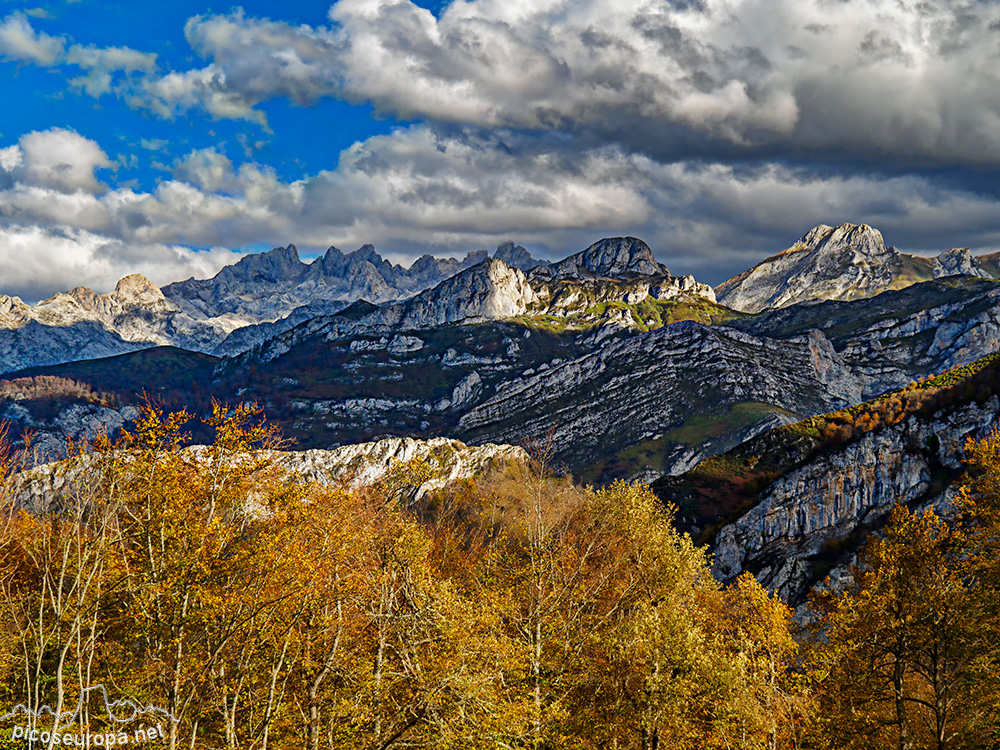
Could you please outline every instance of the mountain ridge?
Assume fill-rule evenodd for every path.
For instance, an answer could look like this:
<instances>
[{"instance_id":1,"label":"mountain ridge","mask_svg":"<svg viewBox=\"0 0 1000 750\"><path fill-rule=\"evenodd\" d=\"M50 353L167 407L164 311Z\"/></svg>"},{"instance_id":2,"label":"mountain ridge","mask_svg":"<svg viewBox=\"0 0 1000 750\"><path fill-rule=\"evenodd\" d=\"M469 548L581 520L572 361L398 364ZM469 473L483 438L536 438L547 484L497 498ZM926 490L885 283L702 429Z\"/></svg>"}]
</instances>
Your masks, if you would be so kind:
<instances>
[{"instance_id":1,"label":"mountain ridge","mask_svg":"<svg viewBox=\"0 0 1000 750\"><path fill-rule=\"evenodd\" d=\"M811 300L847 300L866 297L940 277L957 274L985 277L998 277L999 253L983 256L972 256L968 248L951 248L932 258L904 254L885 243L881 232L867 225L848 224L835 227L823 224L814 227L791 246L715 287L718 302L738 310L751 313Z\"/></svg>"}]
</instances>

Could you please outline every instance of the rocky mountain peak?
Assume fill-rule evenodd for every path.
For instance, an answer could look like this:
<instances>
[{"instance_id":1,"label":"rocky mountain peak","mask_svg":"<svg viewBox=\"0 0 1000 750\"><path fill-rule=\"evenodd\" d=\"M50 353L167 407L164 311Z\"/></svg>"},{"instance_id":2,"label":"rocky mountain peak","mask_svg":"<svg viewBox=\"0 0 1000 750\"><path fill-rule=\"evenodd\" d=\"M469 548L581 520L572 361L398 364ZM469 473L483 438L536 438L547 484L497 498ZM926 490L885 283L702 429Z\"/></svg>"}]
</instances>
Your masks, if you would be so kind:
<instances>
[{"instance_id":1,"label":"rocky mountain peak","mask_svg":"<svg viewBox=\"0 0 1000 750\"><path fill-rule=\"evenodd\" d=\"M788 250L813 250L822 253L836 253L848 248L860 255L869 256L882 256L893 251L886 247L881 232L865 224L858 225L846 223L839 226L818 225L800 239L798 243Z\"/></svg>"},{"instance_id":2,"label":"rocky mountain peak","mask_svg":"<svg viewBox=\"0 0 1000 750\"><path fill-rule=\"evenodd\" d=\"M814 248L825 238L834 231L834 227L824 224L818 225L802 236L796 246L790 249L797 249Z\"/></svg>"},{"instance_id":3,"label":"rocky mountain peak","mask_svg":"<svg viewBox=\"0 0 1000 750\"><path fill-rule=\"evenodd\" d=\"M469 251L462 263L466 267L470 267L478 264L489 258L489 254L487 250L483 249L473 251Z\"/></svg>"},{"instance_id":4,"label":"rocky mountain peak","mask_svg":"<svg viewBox=\"0 0 1000 750\"><path fill-rule=\"evenodd\" d=\"M374 265L379 265L384 260L377 252L372 244L364 244L363 246L348 255L348 257L354 260L365 261L371 262Z\"/></svg>"},{"instance_id":5,"label":"rocky mountain peak","mask_svg":"<svg viewBox=\"0 0 1000 750\"><path fill-rule=\"evenodd\" d=\"M497 247L493 257L504 261L508 266L521 269L523 271L527 271L540 265L545 265L544 261L533 258L529 252L524 248L512 242L506 242Z\"/></svg>"},{"instance_id":6,"label":"rocky mountain peak","mask_svg":"<svg viewBox=\"0 0 1000 750\"><path fill-rule=\"evenodd\" d=\"M224 267L217 276L252 282L278 283L287 280L300 278L308 267L300 260L297 249L292 243L285 247L278 247L264 253L244 256L235 265Z\"/></svg>"},{"instance_id":7,"label":"rocky mountain peak","mask_svg":"<svg viewBox=\"0 0 1000 750\"><path fill-rule=\"evenodd\" d=\"M667 268L655 260L652 251L643 240L633 237L603 238L581 252L572 255L560 262L536 269L532 273L543 277L554 278L625 278L638 275L669 275Z\"/></svg>"},{"instance_id":8,"label":"rocky mountain peak","mask_svg":"<svg viewBox=\"0 0 1000 750\"><path fill-rule=\"evenodd\" d=\"M409 300L391 305L373 314L369 321L374 324L419 328L466 320L492 320L512 317L525 313L528 307L537 297L521 269L512 268L500 259L489 259L460 272L431 289L426 290Z\"/></svg>"},{"instance_id":9,"label":"rocky mountain peak","mask_svg":"<svg viewBox=\"0 0 1000 750\"><path fill-rule=\"evenodd\" d=\"M127 276L119 280L114 291L111 295L121 303L134 305L147 304L153 304L165 301L165 297L159 288L143 275L136 273Z\"/></svg>"},{"instance_id":10,"label":"rocky mountain peak","mask_svg":"<svg viewBox=\"0 0 1000 750\"><path fill-rule=\"evenodd\" d=\"M895 283L902 266L902 256L892 247L886 246L881 232L867 225L846 223L839 226L819 225L808 232L788 249L766 259L747 271L725 282L715 290L718 301L732 308L747 312L758 312L768 307L781 307L812 299L852 299L871 296L887 289Z\"/></svg>"},{"instance_id":11,"label":"rocky mountain peak","mask_svg":"<svg viewBox=\"0 0 1000 750\"><path fill-rule=\"evenodd\" d=\"M9 329L19 327L31 319L31 308L16 296L0 295L0 329Z\"/></svg>"}]
</instances>

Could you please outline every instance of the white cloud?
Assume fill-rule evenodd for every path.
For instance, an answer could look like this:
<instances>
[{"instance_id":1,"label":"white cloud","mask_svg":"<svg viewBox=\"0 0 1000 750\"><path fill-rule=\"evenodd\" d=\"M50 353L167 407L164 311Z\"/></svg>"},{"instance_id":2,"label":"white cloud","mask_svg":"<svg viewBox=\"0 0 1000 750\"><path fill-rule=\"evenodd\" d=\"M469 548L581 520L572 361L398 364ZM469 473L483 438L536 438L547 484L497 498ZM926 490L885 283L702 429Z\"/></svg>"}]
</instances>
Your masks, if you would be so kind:
<instances>
[{"instance_id":1,"label":"white cloud","mask_svg":"<svg viewBox=\"0 0 1000 750\"><path fill-rule=\"evenodd\" d=\"M400 259L425 253L459 253L513 239L541 253L560 258L604 236L631 234L645 238L671 268L715 284L786 247L814 224L852 221L872 224L901 249L936 253L959 243L977 249L1000 248L1000 211L996 200L968 192L943 189L920 177L818 176L806 170L771 164L751 169L689 160L667 164L614 147L553 149L548 140L504 131L490 136L443 136L423 125L368 139L344 151L336 167L297 181L283 182L272 169L248 162L236 169L225 155L212 150L194 151L175 166L175 176L148 193L129 188L66 190L70 186L93 188L89 178L104 154L97 144L67 131L24 135L21 145L54 140L53 152L69 143L57 169L27 167L36 156L22 145L0 149L0 163L13 165L0 182L0 278L4 279L3 293L46 295L82 283L106 290L129 271L147 272L159 283L214 272L221 262L239 257L229 252L198 253L182 246L243 246L262 243L322 249L332 244L349 249L368 242Z\"/></svg>"},{"instance_id":2,"label":"white cloud","mask_svg":"<svg viewBox=\"0 0 1000 750\"><path fill-rule=\"evenodd\" d=\"M713 0L669 4L632 0L583 0L569 4L544 0L453 0L438 17L406 0L341 0L330 8L331 27L313 27L247 17L243 14L191 18L185 30L192 48L209 61L206 67L150 80L133 100L171 117L186 108L203 106L213 117L264 120L256 104L280 96L302 104L327 96L370 102L391 116L496 128L510 127L581 134L633 150L676 159L694 135L705 149L714 142L757 149L780 143L813 152L995 163L1000 159L1000 50L995 39L1000 10L996 3L904 2L893 0Z\"/></svg>"},{"instance_id":3,"label":"white cloud","mask_svg":"<svg viewBox=\"0 0 1000 750\"><path fill-rule=\"evenodd\" d=\"M178 179L185 181L208 193L223 191L227 192L238 188L232 162L228 157L211 148L194 150L177 163L174 172Z\"/></svg>"},{"instance_id":4,"label":"white cloud","mask_svg":"<svg viewBox=\"0 0 1000 750\"><path fill-rule=\"evenodd\" d=\"M204 69L184 72L172 72L160 78L149 78L142 81L140 89L126 95L133 106L147 108L160 117L171 118L199 106L216 119L243 119L266 126L266 116L252 107L257 103L247 99L243 93L228 86L226 73L215 65Z\"/></svg>"},{"instance_id":5,"label":"white cloud","mask_svg":"<svg viewBox=\"0 0 1000 750\"><path fill-rule=\"evenodd\" d=\"M85 71L84 75L69 79L70 83L95 97L112 92L117 74L123 73L127 76L134 73L151 74L156 70L157 54L140 52L127 47L104 47L73 45L67 50L64 39L36 31L31 25L25 14L15 12L0 21L0 59L36 64L44 67L75 66ZM122 80L118 87L123 93L126 85ZM29 12L28 14L40 18L46 17Z\"/></svg>"},{"instance_id":6,"label":"white cloud","mask_svg":"<svg viewBox=\"0 0 1000 750\"><path fill-rule=\"evenodd\" d=\"M49 130L29 133L20 139L19 145L22 156L19 167L24 171L24 181L31 185L66 192L84 191L90 193L100 192L105 188L95 177L94 170L99 167L109 167L110 163L106 154L94 141L85 138L70 130L54 128Z\"/></svg>"},{"instance_id":7,"label":"white cloud","mask_svg":"<svg viewBox=\"0 0 1000 750\"><path fill-rule=\"evenodd\" d=\"M149 74L156 70L157 54L140 52L127 47L108 47L102 48L91 46L73 45L69 50L66 57L66 63L77 66L87 71L85 75L72 79L71 83L80 87L90 96L97 97L112 92L114 81L114 74L120 72L127 74L140 72Z\"/></svg>"},{"instance_id":8,"label":"white cloud","mask_svg":"<svg viewBox=\"0 0 1000 750\"><path fill-rule=\"evenodd\" d=\"M60 39L34 30L24 14L15 12L0 21L0 58L48 66L56 62L64 54L64 42Z\"/></svg>"},{"instance_id":9,"label":"white cloud","mask_svg":"<svg viewBox=\"0 0 1000 750\"><path fill-rule=\"evenodd\" d=\"M185 26L187 41L206 63L189 70L156 71L156 56L123 47L82 47L34 30L25 14L13 13L0 23L0 56L41 65L77 65L85 74L70 80L94 97L113 92L132 105L169 119L198 108L216 119L244 120L268 127L260 103L280 97L305 106L325 96L370 103L389 117L492 129L509 128L572 135L589 144L604 143L666 161L697 156L726 159L741 151L764 158L778 150L811 160L854 158L899 163L1000 163L1000 4L943 0L703 0L651 3L646 0L452 0L438 17L406 0L340 0L329 9L330 26L311 26L233 14L192 17Z\"/></svg>"},{"instance_id":10,"label":"white cloud","mask_svg":"<svg viewBox=\"0 0 1000 750\"><path fill-rule=\"evenodd\" d=\"M237 261L240 256L228 250L216 249L206 252L195 252L188 248L156 244L137 245L80 230L54 230L35 226L25 227L0 227L0 275L5 281L4 293L16 294L30 303L81 285L103 293L113 289L117 280L131 273L141 273L159 285L194 275L203 278L212 276L223 266Z\"/></svg>"}]
</instances>

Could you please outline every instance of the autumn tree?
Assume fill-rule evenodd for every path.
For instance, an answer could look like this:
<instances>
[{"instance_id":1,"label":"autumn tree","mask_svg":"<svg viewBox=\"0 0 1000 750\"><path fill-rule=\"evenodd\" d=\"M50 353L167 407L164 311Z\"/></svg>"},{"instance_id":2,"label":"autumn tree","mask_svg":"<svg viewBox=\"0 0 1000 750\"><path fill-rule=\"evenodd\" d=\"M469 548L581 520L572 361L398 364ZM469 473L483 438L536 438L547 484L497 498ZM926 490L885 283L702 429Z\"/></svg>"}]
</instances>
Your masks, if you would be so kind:
<instances>
[{"instance_id":1,"label":"autumn tree","mask_svg":"<svg viewBox=\"0 0 1000 750\"><path fill-rule=\"evenodd\" d=\"M826 610L820 624L822 639L815 645L815 677L820 689L827 719L825 733L834 747L936 748L983 747L981 730L988 705L983 689L996 695L990 665L997 665L996 630L981 617L982 579L974 570L977 554L970 553L969 538L958 523L946 521L932 511L912 512L899 505L893 512L883 535L870 541L860 555L850 587L819 602Z\"/></svg>"}]
</instances>

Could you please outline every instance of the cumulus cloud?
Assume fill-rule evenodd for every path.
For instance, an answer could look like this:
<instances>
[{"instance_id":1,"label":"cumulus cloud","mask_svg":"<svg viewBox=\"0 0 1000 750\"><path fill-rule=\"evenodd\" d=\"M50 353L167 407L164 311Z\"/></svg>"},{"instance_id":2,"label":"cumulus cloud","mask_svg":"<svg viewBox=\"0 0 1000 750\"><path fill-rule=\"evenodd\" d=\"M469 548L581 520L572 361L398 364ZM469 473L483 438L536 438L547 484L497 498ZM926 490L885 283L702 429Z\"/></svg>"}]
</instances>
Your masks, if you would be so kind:
<instances>
[{"instance_id":1,"label":"cumulus cloud","mask_svg":"<svg viewBox=\"0 0 1000 750\"><path fill-rule=\"evenodd\" d=\"M0 59L39 65L44 67L75 66L83 70L85 74L70 79L70 83L92 96L97 97L112 91L116 73L130 74L137 73L151 74L155 72L157 55L138 51L125 47L100 47L75 44L66 49L66 39L51 36L35 30L24 13L15 12L0 21ZM28 12L36 17L42 16Z\"/></svg>"},{"instance_id":2,"label":"cumulus cloud","mask_svg":"<svg viewBox=\"0 0 1000 750\"><path fill-rule=\"evenodd\" d=\"M232 161L225 155L212 148L194 150L177 163L174 172L178 179L185 181L207 192L230 191L238 188Z\"/></svg>"},{"instance_id":3,"label":"cumulus cloud","mask_svg":"<svg viewBox=\"0 0 1000 750\"><path fill-rule=\"evenodd\" d=\"M172 72L162 77L145 79L138 90L127 94L128 101L134 106L148 109L160 117L171 118L198 106L217 119L242 119L266 125L266 115L253 107L257 102L247 98L245 94L229 86L225 71L214 65L203 69L184 72Z\"/></svg>"},{"instance_id":4,"label":"cumulus cloud","mask_svg":"<svg viewBox=\"0 0 1000 750\"><path fill-rule=\"evenodd\" d=\"M47 66L54 64L64 53L64 43L62 39L38 32L33 29L26 15L16 12L11 14L0 22L0 57L7 60L37 64Z\"/></svg>"},{"instance_id":5,"label":"cumulus cloud","mask_svg":"<svg viewBox=\"0 0 1000 750\"><path fill-rule=\"evenodd\" d=\"M935 253L959 243L978 249L1000 249L1000 212L995 199L960 190L946 190L921 177L825 176L772 162L750 168L691 160L665 164L611 145L582 151L573 144L554 149L549 139L512 132L440 134L427 126L415 126L367 139L344 151L336 167L299 180L284 181L266 166L247 162L238 167L217 150L194 150L175 165L174 177L149 192L93 185L93 170L107 159L99 145L67 130L30 134L0 151L0 271L6 292L41 297L83 283L107 291L124 274L140 270L160 284L193 275L206 276L239 256L229 251L195 252L185 247L295 244L320 251L332 244L349 249L370 241L403 263L423 253L459 253L513 239L550 258L563 257L604 236L631 234L645 238L674 272L692 273L713 285L784 248L816 223L870 222L902 250ZM60 157L39 162L38 145L49 142Z\"/></svg>"},{"instance_id":6,"label":"cumulus cloud","mask_svg":"<svg viewBox=\"0 0 1000 750\"><path fill-rule=\"evenodd\" d=\"M10 163L16 165L15 169L23 170L23 182L42 188L49 188L65 193L80 191L91 193L101 192L105 187L95 177L94 170L99 167L108 167L110 163L106 154L94 141L83 137L73 131L59 128L33 132L21 137L18 147L20 154L9 158Z\"/></svg>"},{"instance_id":7,"label":"cumulus cloud","mask_svg":"<svg viewBox=\"0 0 1000 750\"><path fill-rule=\"evenodd\" d=\"M149 78L133 101L168 116L199 105L215 117L264 121L256 105L279 96L304 105L326 95L371 103L394 117L476 126L566 132L666 159L694 149L711 154L727 148L766 155L777 146L816 155L904 158L993 164L1000 160L1000 52L996 37L1000 8L996 3L902 2L895 0L708 0L696 3L649 3L644 0L585 0L568 4L535 0L453 0L438 17L406 0L341 0L330 8L330 27L311 27L235 14L192 18L186 26L187 41L209 64L204 68Z\"/></svg>"},{"instance_id":8,"label":"cumulus cloud","mask_svg":"<svg viewBox=\"0 0 1000 750\"><path fill-rule=\"evenodd\" d=\"M86 71L85 75L71 79L72 84L80 87L90 96L97 97L112 92L115 74L121 72L127 74L140 72L150 74L156 70L156 54L140 52L127 47L109 47L101 48L93 46L72 45L66 56L66 63L77 66Z\"/></svg>"}]
</instances>

